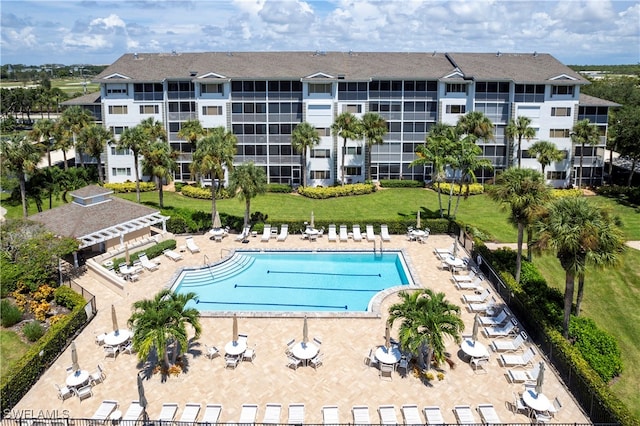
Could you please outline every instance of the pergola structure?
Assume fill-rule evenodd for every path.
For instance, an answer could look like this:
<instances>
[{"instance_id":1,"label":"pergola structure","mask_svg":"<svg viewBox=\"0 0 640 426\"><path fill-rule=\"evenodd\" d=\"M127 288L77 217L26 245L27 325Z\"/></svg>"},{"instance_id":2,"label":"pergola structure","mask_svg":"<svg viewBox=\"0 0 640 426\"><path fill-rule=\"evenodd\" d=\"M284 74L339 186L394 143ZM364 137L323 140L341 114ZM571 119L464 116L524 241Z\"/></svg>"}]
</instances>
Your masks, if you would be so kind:
<instances>
[{"instance_id":1,"label":"pergola structure","mask_svg":"<svg viewBox=\"0 0 640 426\"><path fill-rule=\"evenodd\" d=\"M135 219L106 228L101 229L96 232L79 237L80 243L80 249L98 244L107 241L119 238L120 244L124 244L126 235L142 229L149 228L154 225L162 223L163 231L166 231L166 221L168 217L163 216L158 213L153 213L146 216Z\"/></svg>"}]
</instances>

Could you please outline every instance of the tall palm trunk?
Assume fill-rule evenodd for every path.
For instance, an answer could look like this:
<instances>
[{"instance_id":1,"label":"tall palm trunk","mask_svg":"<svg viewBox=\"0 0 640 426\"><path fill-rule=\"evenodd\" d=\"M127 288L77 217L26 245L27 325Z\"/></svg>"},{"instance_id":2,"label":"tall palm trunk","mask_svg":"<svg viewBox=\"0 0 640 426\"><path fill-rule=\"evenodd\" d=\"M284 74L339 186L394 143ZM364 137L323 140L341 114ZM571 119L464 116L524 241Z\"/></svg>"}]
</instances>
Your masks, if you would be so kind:
<instances>
[{"instance_id":1,"label":"tall palm trunk","mask_svg":"<svg viewBox=\"0 0 640 426\"><path fill-rule=\"evenodd\" d=\"M28 213L27 208L26 187L26 181L24 175L24 173L19 173L19 183L21 198L23 213L23 217L27 219Z\"/></svg>"},{"instance_id":2,"label":"tall palm trunk","mask_svg":"<svg viewBox=\"0 0 640 426\"><path fill-rule=\"evenodd\" d=\"M565 284L564 307L563 330L563 337L568 338L569 325L572 308L574 290L574 286L575 274L571 271L566 270L566 275Z\"/></svg>"},{"instance_id":3,"label":"tall palm trunk","mask_svg":"<svg viewBox=\"0 0 640 426\"><path fill-rule=\"evenodd\" d=\"M585 144L583 142L581 145L581 149L579 165L578 187L579 188L581 189L582 187L582 178L583 160L583 156Z\"/></svg>"},{"instance_id":4,"label":"tall palm trunk","mask_svg":"<svg viewBox=\"0 0 640 426\"><path fill-rule=\"evenodd\" d=\"M134 151L134 166L136 181L136 195L137 203L140 203L140 180L139 176L138 159L138 153Z\"/></svg>"},{"instance_id":5,"label":"tall palm trunk","mask_svg":"<svg viewBox=\"0 0 640 426\"><path fill-rule=\"evenodd\" d=\"M522 149L521 145L522 137L520 134L518 137L518 152L517 150L518 158L518 168L521 168L522 153Z\"/></svg>"},{"instance_id":6,"label":"tall palm trunk","mask_svg":"<svg viewBox=\"0 0 640 426\"><path fill-rule=\"evenodd\" d=\"M346 169L345 160L346 152L347 138L345 137L344 139L342 152L341 156L342 160L342 167L341 185L344 186L345 184L345 177Z\"/></svg>"},{"instance_id":7,"label":"tall palm trunk","mask_svg":"<svg viewBox=\"0 0 640 426\"><path fill-rule=\"evenodd\" d=\"M520 280L522 258L522 248L524 233L524 224L521 222L518 223L517 242L517 247L516 268L516 272L515 279L518 284Z\"/></svg>"},{"instance_id":8,"label":"tall palm trunk","mask_svg":"<svg viewBox=\"0 0 640 426\"><path fill-rule=\"evenodd\" d=\"M212 222L212 226L213 224L217 207L216 204L216 188L215 181L212 181L211 189L212 207L212 217L211 215Z\"/></svg>"},{"instance_id":9,"label":"tall palm trunk","mask_svg":"<svg viewBox=\"0 0 640 426\"><path fill-rule=\"evenodd\" d=\"M157 178L157 182L159 194L159 206L160 208L164 208L163 199L163 185L162 178L158 176Z\"/></svg>"},{"instance_id":10,"label":"tall palm trunk","mask_svg":"<svg viewBox=\"0 0 640 426\"><path fill-rule=\"evenodd\" d=\"M302 161L301 170L303 178L302 182L304 187L308 186L307 185L307 180L306 163L307 165L306 147L304 147L302 155L301 153Z\"/></svg>"},{"instance_id":11,"label":"tall palm trunk","mask_svg":"<svg viewBox=\"0 0 640 426\"><path fill-rule=\"evenodd\" d=\"M245 229L249 224L250 204L250 199L248 196L245 202L245 207L244 224Z\"/></svg>"},{"instance_id":12,"label":"tall palm trunk","mask_svg":"<svg viewBox=\"0 0 640 426\"><path fill-rule=\"evenodd\" d=\"M585 275L581 273L578 277L578 287L576 304L575 311L575 315L578 316L580 315L582 298L583 298L584 291Z\"/></svg>"},{"instance_id":13,"label":"tall palm trunk","mask_svg":"<svg viewBox=\"0 0 640 426\"><path fill-rule=\"evenodd\" d=\"M103 172L102 170L101 155L98 155L97 157L97 161L98 175L99 182L101 185L104 181Z\"/></svg>"}]
</instances>

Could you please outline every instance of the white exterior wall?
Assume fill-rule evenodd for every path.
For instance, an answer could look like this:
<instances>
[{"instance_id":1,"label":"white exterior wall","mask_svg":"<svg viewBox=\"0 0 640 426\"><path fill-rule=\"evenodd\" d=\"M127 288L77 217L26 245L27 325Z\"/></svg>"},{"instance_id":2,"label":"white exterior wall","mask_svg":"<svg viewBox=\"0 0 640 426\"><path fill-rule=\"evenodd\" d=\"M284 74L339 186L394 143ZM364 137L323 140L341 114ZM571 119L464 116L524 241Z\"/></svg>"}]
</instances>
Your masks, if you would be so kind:
<instances>
[{"instance_id":1,"label":"white exterior wall","mask_svg":"<svg viewBox=\"0 0 640 426\"><path fill-rule=\"evenodd\" d=\"M312 186L331 186L336 179L332 172L333 156L337 154L333 150L333 136L321 136L319 144L314 149L326 149L330 150L331 154L328 158L312 158L309 152L307 156L308 164L306 165L307 181L307 185ZM314 95L313 98L306 96L303 100L303 107L305 111L305 121L312 125L317 129L322 128L330 129L336 115L335 104L332 96L326 96L327 99L319 99L319 97ZM329 170L331 175L329 179L310 179L310 171L322 171Z\"/></svg>"}]
</instances>

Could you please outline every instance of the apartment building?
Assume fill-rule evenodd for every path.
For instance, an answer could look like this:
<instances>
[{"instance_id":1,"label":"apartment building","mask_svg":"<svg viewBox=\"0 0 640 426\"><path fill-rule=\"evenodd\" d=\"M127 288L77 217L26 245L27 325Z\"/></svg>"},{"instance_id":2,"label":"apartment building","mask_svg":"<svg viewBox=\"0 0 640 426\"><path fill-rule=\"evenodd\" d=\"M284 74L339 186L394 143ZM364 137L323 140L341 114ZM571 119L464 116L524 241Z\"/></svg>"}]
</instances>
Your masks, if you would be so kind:
<instances>
[{"instance_id":1,"label":"apartment building","mask_svg":"<svg viewBox=\"0 0 640 426\"><path fill-rule=\"evenodd\" d=\"M192 182L195 178L189 168L194 147L177 135L186 120L198 119L204 128L223 126L234 133L238 140L235 165L251 161L264 168L270 183L301 184L301 156L291 149L291 133L297 124L306 121L318 129L322 141L308 154L308 185L331 185L341 180L343 140L332 133L329 128L340 113L349 111L360 117L367 111L377 112L387 121L388 129L383 145L373 145L370 165L373 179L398 179L431 180L430 166L411 167L416 146L423 143L430 128L437 122L455 124L460 117L471 111L482 111L494 124L495 139L477 141L485 158L490 159L496 169L477 173L478 181L485 182L516 161L517 153L505 135L505 128L510 120L523 115L531 118L537 136L522 144L522 166L540 169L540 165L527 154L527 147L537 140L549 140L566 153L565 159L545 168L548 182L558 188L576 184L580 149L572 145L571 130L577 119L588 118L599 126L602 137L601 145L584 149L582 185L599 184L602 180L608 109L618 104L580 94L580 88L589 82L549 54L466 53L317 52L238 52L125 54L94 79L100 84L101 122L117 136L124 130L151 116L165 125L171 147L180 153L175 180ZM105 174L111 183L134 179L133 154L110 145L106 153ZM366 145L364 141L348 140L344 158L347 182L363 182L366 175Z\"/></svg>"}]
</instances>

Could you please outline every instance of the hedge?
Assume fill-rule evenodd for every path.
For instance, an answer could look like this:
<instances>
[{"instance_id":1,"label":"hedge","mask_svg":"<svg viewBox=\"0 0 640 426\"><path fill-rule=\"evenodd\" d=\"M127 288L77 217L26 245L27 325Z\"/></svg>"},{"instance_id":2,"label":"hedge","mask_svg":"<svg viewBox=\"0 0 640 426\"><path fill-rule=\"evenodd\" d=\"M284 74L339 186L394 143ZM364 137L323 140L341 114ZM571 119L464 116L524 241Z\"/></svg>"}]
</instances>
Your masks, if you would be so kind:
<instances>
[{"instance_id":1,"label":"hedge","mask_svg":"<svg viewBox=\"0 0 640 426\"><path fill-rule=\"evenodd\" d=\"M358 183L356 184L350 184L342 186L322 187L299 187L297 192L301 195L309 198L318 199L323 199L337 197L359 195L369 194L375 192L376 188L373 184Z\"/></svg>"},{"instance_id":2,"label":"hedge","mask_svg":"<svg viewBox=\"0 0 640 426\"><path fill-rule=\"evenodd\" d=\"M285 184L271 183L267 185L267 192L272 193L291 193L292 191L292 186Z\"/></svg>"},{"instance_id":3,"label":"hedge","mask_svg":"<svg viewBox=\"0 0 640 426\"><path fill-rule=\"evenodd\" d=\"M438 187L440 188L442 193L450 194L451 185L453 185L453 194L456 195L460 194L464 195L467 194L467 185L462 185L455 183L441 182L443 183L434 183L433 188L436 192ZM468 185L468 195L476 195L484 193L484 186L481 184L476 183Z\"/></svg>"},{"instance_id":4,"label":"hedge","mask_svg":"<svg viewBox=\"0 0 640 426\"><path fill-rule=\"evenodd\" d=\"M139 259L140 254L146 254L149 259L151 259L162 255L165 250L170 249L172 250L176 248L176 240L170 239L171 240L166 240L147 248L147 249L131 253L130 254L130 261L131 263ZM113 263L116 270L119 270L119 265L126 262L126 258L122 257L123 258L114 258Z\"/></svg>"},{"instance_id":5,"label":"hedge","mask_svg":"<svg viewBox=\"0 0 640 426\"><path fill-rule=\"evenodd\" d=\"M207 187L203 188L189 185L186 185L181 187L181 192L184 196L192 198L201 199L211 200L211 188ZM220 188L216 194L216 199L222 199L229 198L228 191L224 188Z\"/></svg>"},{"instance_id":6,"label":"hedge","mask_svg":"<svg viewBox=\"0 0 640 426\"><path fill-rule=\"evenodd\" d=\"M121 183L105 183L104 188L110 189L117 193L136 193L136 182L128 182ZM157 190L156 184L152 182L140 182L139 186L140 188L140 192L149 192Z\"/></svg>"},{"instance_id":7,"label":"hedge","mask_svg":"<svg viewBox=\"0 0 640 426\"><path fill-rule=\"evenodd\" d=\"M420 188L424 187L424 183L420 181L412 180L380 180L379 183L381 187L388 188Z\"/></svg>"}]
</instances>

